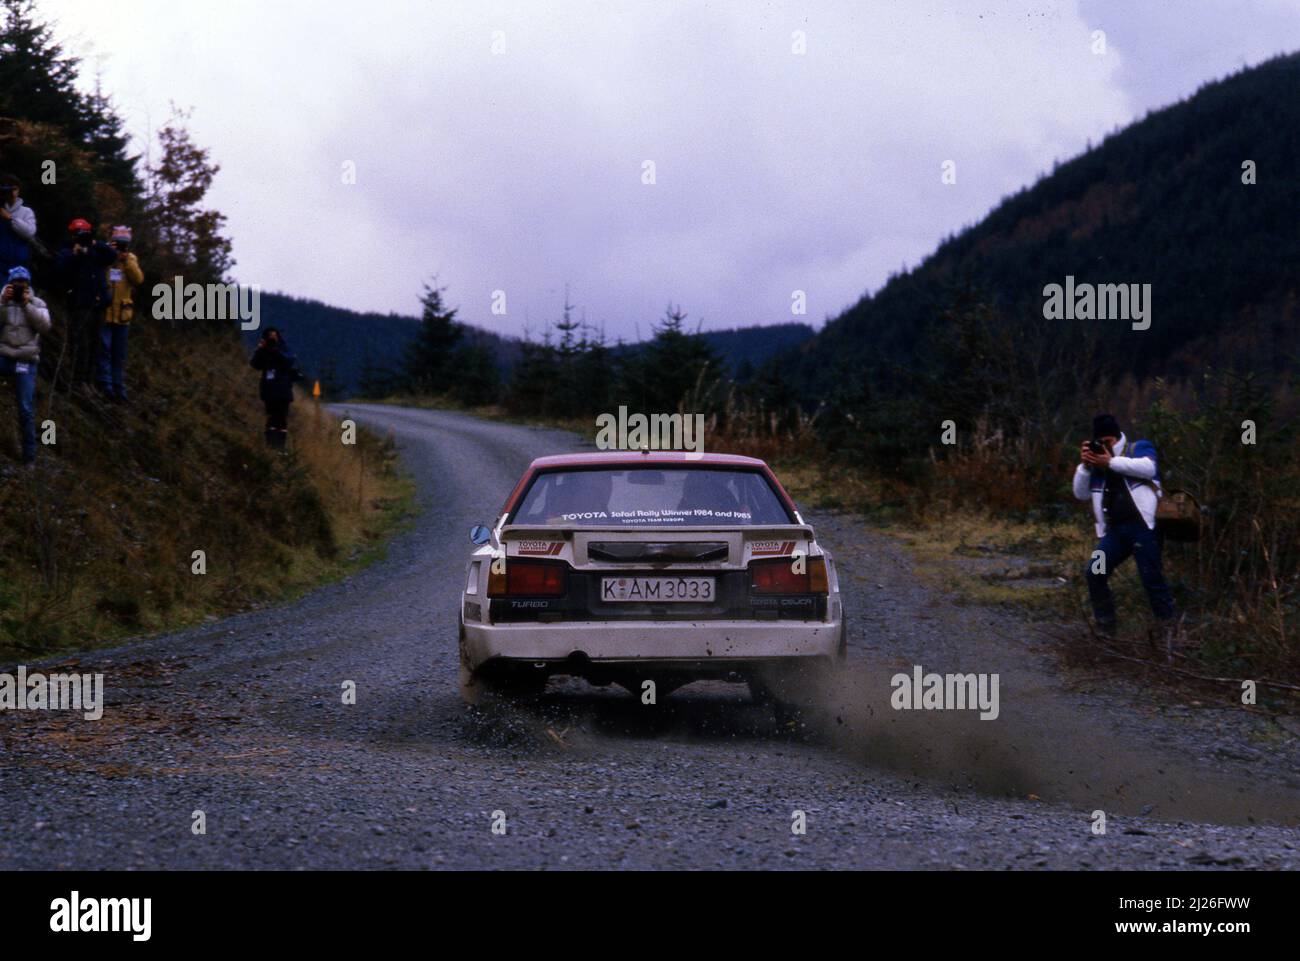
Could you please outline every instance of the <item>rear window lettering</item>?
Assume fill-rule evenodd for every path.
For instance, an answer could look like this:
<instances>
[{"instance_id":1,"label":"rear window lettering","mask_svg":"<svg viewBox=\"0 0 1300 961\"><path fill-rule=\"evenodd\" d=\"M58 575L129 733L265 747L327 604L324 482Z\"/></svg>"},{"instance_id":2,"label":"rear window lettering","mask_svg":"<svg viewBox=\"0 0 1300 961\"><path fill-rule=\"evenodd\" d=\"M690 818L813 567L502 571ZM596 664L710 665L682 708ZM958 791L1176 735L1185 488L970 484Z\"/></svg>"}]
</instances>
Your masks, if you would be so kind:
<instances>
[{"instance_id":1,"label":"rear window lettering","mask_svg":"<svg viewBox=\"0 0 1300 961\"><path fill-rule=\"evenodd\" d=\"M742 526L792 523L792 519L763 474L753 471L647 467L628 469L598 469L544 472L531 485L510 521L522 524L575 524L679 526L696 525Z\"/></svg>"}]
</instances>

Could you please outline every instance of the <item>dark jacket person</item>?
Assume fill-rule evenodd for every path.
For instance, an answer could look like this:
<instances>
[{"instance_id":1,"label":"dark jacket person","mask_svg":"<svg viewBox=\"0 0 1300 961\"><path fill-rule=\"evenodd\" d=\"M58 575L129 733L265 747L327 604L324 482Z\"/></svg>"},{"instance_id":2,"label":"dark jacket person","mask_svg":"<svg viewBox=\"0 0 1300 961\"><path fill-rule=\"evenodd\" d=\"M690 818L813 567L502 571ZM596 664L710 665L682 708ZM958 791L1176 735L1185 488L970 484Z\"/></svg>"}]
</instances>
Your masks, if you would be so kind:
<instances>
[{"instance_id":1,"label":"dark jacket person","mask_svg":"<svg viewBox=\"0 0 1300 961\"><path fill-rule=\"evenodd\" d=\"M67 341L69 348L68 368L71 383L87 383L91 381L100 325L104 311L110 300L106 269L117 260L117 250L95 239L90 223L81 217L69 223L67 244L57 256L57 264L68 310L68 328Z\"/></svg>"},{"instance_id":2,"label":"dark jacket person","mask_svg":"<svg viewBox=\"0 0 1300 961\"><path fill-rule=\"evenodd\" d=\"M276 328L270 326L264 333L250 361L250 366L260 371L259 395L265 407L266 417L265 439L268 446L277 449L285 449L288 434L287 423L290 406L293 401L293 384L302 377L296 369L296 358Z\"/></svg>"},{"instance_id":3,"label":"dark jacket person","mask_svg":"<svg viewBox=\"0 0 1300 961\"><path fill-rule=\"evenodd\" d=\"M26 207L20 197L21 183L11 175L0 175L0 281L6 278L13 267L27 267L30 259L30 247L37 230L36 218L32 210Z\"/></svg>"}]
</instances>

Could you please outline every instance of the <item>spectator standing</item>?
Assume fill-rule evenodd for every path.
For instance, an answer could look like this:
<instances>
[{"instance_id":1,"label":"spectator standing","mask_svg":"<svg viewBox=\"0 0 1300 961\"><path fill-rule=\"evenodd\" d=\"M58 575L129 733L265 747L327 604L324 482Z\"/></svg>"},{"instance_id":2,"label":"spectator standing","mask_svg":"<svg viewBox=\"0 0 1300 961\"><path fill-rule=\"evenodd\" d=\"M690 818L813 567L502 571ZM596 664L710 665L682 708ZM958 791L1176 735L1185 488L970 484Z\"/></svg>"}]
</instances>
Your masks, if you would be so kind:
<instances>
[{"instance_id":1,"label":"spectator standing","mask_svg":"<svg viewBox=\"0 0 1300 961\"><path fill-rule=\"evenodd\" d=\"M98 354L98 385L102 393L119 401L127 400L124 375L130 325L134 316L134 302L135 290L143 281L143 274L135 254L131 250L132 232L128 226L114 226L111 233L110 243L117 257L107 269L106 278L110 298L99 331Z\"/></svg>"}]
</instances>

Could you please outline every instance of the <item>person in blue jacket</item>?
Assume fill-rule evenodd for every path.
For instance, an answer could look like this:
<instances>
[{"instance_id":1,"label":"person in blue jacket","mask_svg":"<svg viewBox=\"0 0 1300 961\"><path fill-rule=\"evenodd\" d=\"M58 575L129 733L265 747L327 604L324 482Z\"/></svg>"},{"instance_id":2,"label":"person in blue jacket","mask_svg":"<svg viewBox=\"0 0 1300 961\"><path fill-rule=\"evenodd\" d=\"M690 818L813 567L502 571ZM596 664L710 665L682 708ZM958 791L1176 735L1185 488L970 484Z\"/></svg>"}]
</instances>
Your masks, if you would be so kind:
<instances>
[{"instance_id":1,"label":"person in blue jacket","mask_svg":"<svg viewBox=\"0 0 1300 961\"><path fill-rule=\"evenodd\" d=\"M21 198L21 182L11 174L2 174L0 178L0 280L7 278L10 271L16 267L28 268L30 259L30 248L37 230L35 214L31 209L25 206Z\"/></svg>"}]
</instances>

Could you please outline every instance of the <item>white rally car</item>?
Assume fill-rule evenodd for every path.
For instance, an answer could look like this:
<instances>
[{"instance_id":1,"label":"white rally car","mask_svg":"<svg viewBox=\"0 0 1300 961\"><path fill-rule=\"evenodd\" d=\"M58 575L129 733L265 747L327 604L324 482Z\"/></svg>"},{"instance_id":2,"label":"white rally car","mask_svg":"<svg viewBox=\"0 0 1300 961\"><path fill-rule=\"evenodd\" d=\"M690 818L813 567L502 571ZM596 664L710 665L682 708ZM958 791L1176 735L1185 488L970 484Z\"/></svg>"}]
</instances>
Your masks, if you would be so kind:
<instances>
[{"instance_id":1,"label":"white rally car","mask_svg":"<svg viewBox=\"0 0 1300 961\"><path fill-rule=\"evenodd\" d=\"M748 683L755 698L786 705L807 678L821 679L845 656L846 635L835 565L768 466L762 460L732 455L695 455L678 452L613 452L543 457L534 461L511 493L494 528L476 527L470 533L475 544L461 605L459 638L462 696L473 704L485 689L513 696L540 693L550 675L571 675L600 686L614 682L639 695L652 679L658 697L696 679L715 678Z\"/></svg>"}]
</instances>

